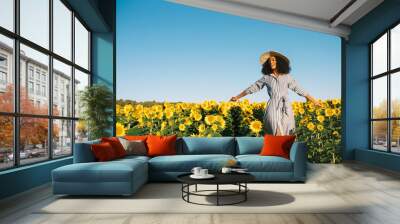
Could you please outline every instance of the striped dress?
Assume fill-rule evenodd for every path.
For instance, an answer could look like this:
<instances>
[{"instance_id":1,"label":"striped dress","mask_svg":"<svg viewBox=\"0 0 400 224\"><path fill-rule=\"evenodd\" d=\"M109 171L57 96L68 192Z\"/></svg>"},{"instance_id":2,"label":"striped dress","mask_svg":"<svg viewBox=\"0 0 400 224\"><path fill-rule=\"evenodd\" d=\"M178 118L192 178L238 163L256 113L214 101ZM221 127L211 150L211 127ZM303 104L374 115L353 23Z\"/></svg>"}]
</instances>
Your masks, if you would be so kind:
<instances>
[{"instance_id":1,"label":"striped dress","mask_svg":"<svg viewBox=\"0 0 400 224\"><path fill-rule=\"evenodd\" d=\"M279 128L281 135L289 135L294 133L295 127L295 121L292 109L291 104L288 97L288 90L290 89L296 93L301 96L306 96L308 93L298 85L294 78L289 74L285 75L280 75L276 77L272 75L265 75L250 86L245 90L246 94L251 94L256 92L260 90L264 87L267 87L267 91L270 98L267 105L263 120L264 120L264 124L265 132L273 135L277 135Z\"/></svg>"}]
</instances>

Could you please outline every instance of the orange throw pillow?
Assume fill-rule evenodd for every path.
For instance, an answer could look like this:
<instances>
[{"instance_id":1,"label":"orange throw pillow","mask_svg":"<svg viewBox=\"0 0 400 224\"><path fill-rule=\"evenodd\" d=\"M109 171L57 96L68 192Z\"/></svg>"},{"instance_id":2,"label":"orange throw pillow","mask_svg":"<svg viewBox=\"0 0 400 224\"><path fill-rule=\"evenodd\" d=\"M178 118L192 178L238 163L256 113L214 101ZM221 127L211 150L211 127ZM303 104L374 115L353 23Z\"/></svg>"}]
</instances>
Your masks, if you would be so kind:
<instances>
[{"instance_id":1,"label":"orange throw pillow","mask_svg":"<svg viewBox=\"0 0 400 224\"><path fill-rule=\"evenodd\" d=\"M116 157L115 152L111 144L107 142L102 142L104 143L94 144L91 145L91 149L97 161L103 162L104 161L109 161L117 158L117 155Z\"/></svg>"},{"instance_id":2,"label":"orange throw pillow","mask_svg":"<svg viewBox=\"0 0 400 224\"><path fill-rule=\"evenodd\" d=\"M295 140L296 136L292 135L284 136L264 135L264 144L262 149L260 155L265 156L278 156L283 157L289 159L290 151L292 145Z\"/></svg>"},{"instance_id":3,"label":"orange throw pillow","mask_svg":"<svg viewBox=\"0 0 400 224\"><path fill-rule=\"evenodd\" d=\"M147 138L146 142L148 147L148 156L152 157L164 155L175 155L176 153L176 141L177 137L176 135L168 136L159 136L149 135Z\"/></svg>"},{"instance_id":4,"label":"orange throw pillow","mask_svg":"<svg viewBox=\"0 0 400 224\"><path fill-rule=\"evenodd\" d=\"M110 143L110 144L114 150L115 154L117 158L125 157L126 155L126 151L121 143L117 137L105 137L101 138L101 143L106 142Z\"/></svg>"}]
</instances>

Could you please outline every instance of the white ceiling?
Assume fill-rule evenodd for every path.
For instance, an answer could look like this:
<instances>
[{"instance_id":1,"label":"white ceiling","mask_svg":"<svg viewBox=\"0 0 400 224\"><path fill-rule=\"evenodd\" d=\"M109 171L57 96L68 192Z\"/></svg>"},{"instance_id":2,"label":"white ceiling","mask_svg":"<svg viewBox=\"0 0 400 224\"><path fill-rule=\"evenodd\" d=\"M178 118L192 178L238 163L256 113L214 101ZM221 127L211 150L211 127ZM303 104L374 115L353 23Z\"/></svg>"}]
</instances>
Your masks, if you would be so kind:
<instances>
[{"instance_id":1,"label":"white ceiling","mask_svg":"<svg viewBox=\"0 0 400 224\"><path fill-rule=\"evenodd\" d=\"M382 0L169 0L172 2L200 8L241 16L260 20L275 23L331 34L347 38L351 31L350 27L363 16L384 1Z\"/></svg>"}]
</instances>

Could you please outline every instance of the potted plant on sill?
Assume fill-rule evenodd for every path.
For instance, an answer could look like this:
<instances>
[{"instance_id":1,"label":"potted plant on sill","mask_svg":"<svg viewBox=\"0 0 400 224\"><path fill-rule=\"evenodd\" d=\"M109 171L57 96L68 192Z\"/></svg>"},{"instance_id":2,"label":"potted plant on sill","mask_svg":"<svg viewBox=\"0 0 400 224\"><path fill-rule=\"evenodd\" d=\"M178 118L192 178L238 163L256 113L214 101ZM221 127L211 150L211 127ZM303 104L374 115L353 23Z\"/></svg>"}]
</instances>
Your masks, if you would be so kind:
<instances>
[{"instance_id":1,"label":"potted plant on sill","mask_svg":"<svg viewBox=\"0 0 400 224\"><path fill-rule=\"evenodd\" d=\"M80 102L79 106L83 109L81 118L83 122L87 128L88 136L89 140L97 139L103 137L107 137L111 135L110 129L113 123L112 119L113 113L113 94L107 86L100 84L96 84L85 88L80 94Z\"/></svg>"}]
</instances>

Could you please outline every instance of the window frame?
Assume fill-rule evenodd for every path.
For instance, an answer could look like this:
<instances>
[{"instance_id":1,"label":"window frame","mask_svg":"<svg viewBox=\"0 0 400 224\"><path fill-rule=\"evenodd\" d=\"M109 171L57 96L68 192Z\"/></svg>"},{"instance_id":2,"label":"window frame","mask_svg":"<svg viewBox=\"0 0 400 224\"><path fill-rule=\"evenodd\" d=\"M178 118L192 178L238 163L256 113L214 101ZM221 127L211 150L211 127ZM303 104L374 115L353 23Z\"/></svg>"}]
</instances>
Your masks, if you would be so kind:
<instances>
[{"instance_id":1,"label":"window frame","mask_svg":"<svg viewBox=\"0 0 400 224\"><path fill-rule=\"evenodd\" d=\"M391 82L392 76L399 72L400 72L400 67L391 69L391 30L397 26L400 26L400 21L397 21L386 29L374 39L368 43L369 51L369 108L369 149L375 151L384 152L394 154L400 154L400 152L392 152L392 141L391 137L392 127L392 121L400 120L400 117L392 117L392 102L391 95L392 87ZM373 82L374 80L382 77L386 77L387 95L387 102L386 109L387 111L386 118L373 118ZM373 72L373 44L378 40L386 34L387 36L387 64L386 71L382 73L374 75ZM387 127L386 150L381 150L374 148L373 127L373 121L387 121Z\"/></svg>"},{"instance_id":2,"label":"window frame","mask_svg":"<svg viewBox=\"0 0 400 224\"><path fill-rule=\"evenodd\" d=\"M72 156L74 151L75 135L75 123L80 119L75 114L75 108L72 107L70 116L59 116L53 115L53 64L53 58L71 67L71 83L75 83L75 68L89 76L89 81L88 86L92 85L92 73L91 68L92 62L91 51L92 47L91 43L92 31L75 10L64 0L59 0L67 9L71 11L71 16L70 20L71 24L71 58L67 59L53 51L53 23L54 19L53 14L53 0L48 0L49 6L49 45L48 49L27 39L20 35L20 0L13 0L14 19L14 30L12 31L0 26L0 35L13 39L13 56L12 73L14 81L14 108L13 112L0 112L0 116L5 117L10 116L13 120L13 166L10 167L0 168L0 172L21 167L45 162L50 160L59 159ZM20 45L22 44L48 56L49 60L48 67L48 83L45 89L48 93L44 92L48 98L48 113L45 115L21 113L20 108ZM47 142L49 143L46 150L48 150L48 157L40 161L31 163L21 164L20 157L20 119L25 117L30 118L43 118L47 119L48 125L48 131ZM72 128L71 139L71 153L67 155L57 156L54 159L53 140L52 136L53 130L53 120L64 120L71 121ZM89 60L88 70L75 63L75 18L81 23L88 32L89 36L88 43L88 62ZM75 101L75 85L72 85L70 90L72 94L71 104L74 105ZM33 70L33 81L35 86L36 80L36 70ZM30 74L26 73L27 81L30 80ZM39 77L39 83L41 83L41 77Z\"/></svg>"}]
</instances>

